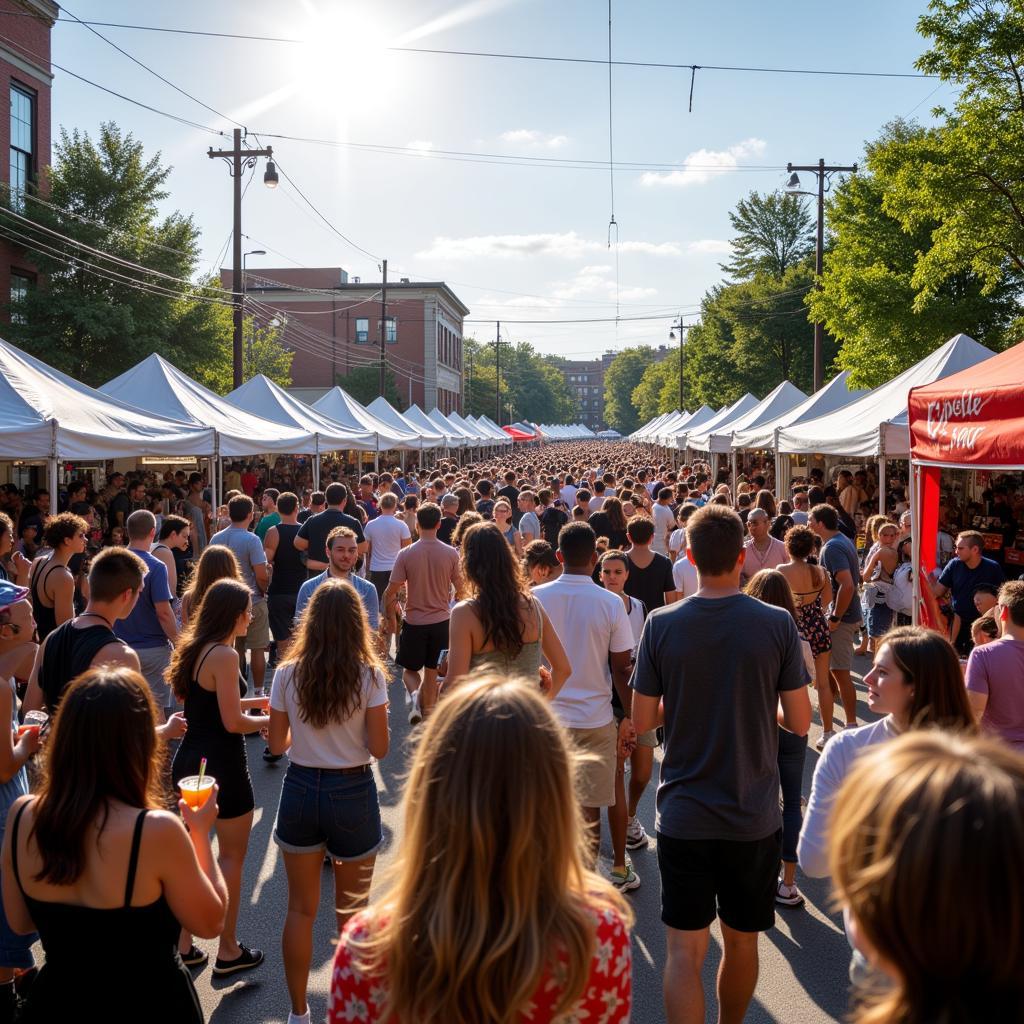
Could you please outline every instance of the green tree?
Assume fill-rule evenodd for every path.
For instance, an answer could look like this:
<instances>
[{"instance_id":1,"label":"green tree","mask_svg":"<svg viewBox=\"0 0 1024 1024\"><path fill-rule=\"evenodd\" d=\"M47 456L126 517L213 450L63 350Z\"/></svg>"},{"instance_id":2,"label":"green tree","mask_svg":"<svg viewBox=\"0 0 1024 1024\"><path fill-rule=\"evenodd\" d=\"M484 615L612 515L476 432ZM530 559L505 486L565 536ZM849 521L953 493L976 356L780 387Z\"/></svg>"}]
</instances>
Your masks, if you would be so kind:
<instances>
[{"instance_id":1,"label":"green tree","mask_svg":"<svg viewBox=\"0 0 1024 1024\"><path fill-rule=\"evenodd\" d=\"M633 400L633 394L639 385L647 368L655 361L654 349L644 346L623 349L609 365L605 373L604 415L608 426L626 435L641 426L642 418Z\"/></svg>"},{"instance_id":2,"label":"green tree","mask_svg":"<svg viewBox=\"0 0 1024 1024\"><path fill-rule=\"evenodd\" d=\"M40 273L40 283L11 312L8 336L34 354L88 384L100 384L157 350L189 374L209 367L212 352L226 359L225 336L230 337L230 315L225 316L224 294L207 280L188 285L197 275L200 233L191 216L177 212L161 217L158 206L170 196L165 187L170 168L161 164L159 153L147 158L139 141L106 122L95 140L84 132L60 130L53 167L44 170L42 194L49 206L29 195L11 194L0 211L0 234L23 248ZM126 266L120 260L145 265L146 273ZM85 250L67 239L92 247Z\"/></svg>"},{"instance_id":3,"label":"green tree","mask_svg":"<svg viewBox=\"0 0 1024 1024\"><path fill-rule=\"evenodd\" d=\"M631 394L631 402L635 409L639 425L645 424L661 413L676 409L678 404L678 362L674 359L666 359L646 366L639 382ZM668 409L662 408L662 393L670 381L674 384L676 398Z\"/></svg>"},{"instance_id":4,"label":"green tree","mask_svg":"<svg viewBox=\"0 0 1024 1024\"><path fill-rule=\"evenodd\" d=\"M866 146L865 172L848 178L835 189L828 205L828 221L833 243L828 252L821 289L808 293L807 302L813 318L820 318L841 343L837 364L851 372L851 385L870 388L885 382L928 354L955 333L962 331L1000 348L1018 312L1019 275L1010 269L998 284L987 289L984 279L966 266L924 291L915 279L921 254L928 251L941 224L937 219L915 219L909 227L887 211L887 202L896 188L890 150L905 151L928 137L929 132L914 123L897 121L885 126L879 138Z\"/></svg>"},{"instance_id":5,"label":"green tree","mask_svg":"<svg viewBox=\"0 0 1024 1024\"><path fill-rule=\"evenodd\" d=\"M740 200L729 216L735 235L731 240L733 256L731 261L720 266L734 281L746 280L762 274L781 279L790 268L807 260L815 249L815 222L804 200L798 196L776 192L761 194L753 190L748 197Z\"/></svg>"},{"instance_id":6,"label":"green tree","mask_svg":"<svg viewBox=\"0 0 1024 1024\"><path fill-rule=\"evenodd\" d=\"M284 345L280 326L259 326L252 317L246 317L243 322L243 379L247 380L261 373L282 387L290 387L292 382L290 372L295 352ZM231 341L230 335L217 350L210 353L210 360L195 369L195 378L212 390L225 394L233 390L233 369Z\"/></svg>"},{"instance_id":7,"label":"green tree","mask_svg":"<svg viewBox=\"0 0 1024 1024\"><path fill-rule=\"evenodd\" d=\"M360 404L367 405L380 395L380 371L378 366L369 365L353 368L345 375L336 375L336 383ZM393 372L388 369L385 373L385 388L384 397L394 408L401 409L405 404L398 390Z\"/></svg>"}]
</instances>

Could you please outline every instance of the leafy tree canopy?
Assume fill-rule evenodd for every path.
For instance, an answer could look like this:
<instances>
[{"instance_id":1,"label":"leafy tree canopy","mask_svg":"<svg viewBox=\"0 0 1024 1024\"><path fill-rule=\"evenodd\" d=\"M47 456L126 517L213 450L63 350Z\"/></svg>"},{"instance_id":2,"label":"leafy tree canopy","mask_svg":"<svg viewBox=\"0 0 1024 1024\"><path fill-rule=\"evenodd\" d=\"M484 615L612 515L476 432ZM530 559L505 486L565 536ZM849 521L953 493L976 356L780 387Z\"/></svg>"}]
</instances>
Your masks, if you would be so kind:
<instances>
[{"instance_id":1,"label":"leafy tree canopy","mask_svg":"<svg viewBox=\"0 0 1024 1024\"><path fill-rule=\"evenodd\" d=\"M336 375L336 383L360 404L366 405L380 396L380 370L378 366L369 365L352 368L346 375ZM386 369L384 398L395 408L401 410L408 407L408 403L402 398L398 390L393 372Z\"/></svg>"},{"instance_id":2,"label":"leafy tree canopy","mask_svg":"<svg viewBox=\"0 0 1024 1024\"><path fill-rule=\"evenodd\" d=\"M631 433L641 425L642 420L632 398L634 390L638 387L646 369L655 361L655 351L648 346L623 349L609 365L605 373L604 415L608 426L624 434Z\"/></svg>"},{"instance_id":3,"label":"leafy tree canopy","mask_svg":"<svg viewBox=\"0 0 1024 1024\"><path fill-rule=\"evenodd\" d=\"M754 190L748 197L739 201L734 211L729 214L735 236L731 241L733 256L731 261L720 266L734 281L746 280L762 274L781 279L789 269L807 260L815 251L815 221L804 199L799 196L775 192L761 194Z\"/></svg>"}]
</instances>

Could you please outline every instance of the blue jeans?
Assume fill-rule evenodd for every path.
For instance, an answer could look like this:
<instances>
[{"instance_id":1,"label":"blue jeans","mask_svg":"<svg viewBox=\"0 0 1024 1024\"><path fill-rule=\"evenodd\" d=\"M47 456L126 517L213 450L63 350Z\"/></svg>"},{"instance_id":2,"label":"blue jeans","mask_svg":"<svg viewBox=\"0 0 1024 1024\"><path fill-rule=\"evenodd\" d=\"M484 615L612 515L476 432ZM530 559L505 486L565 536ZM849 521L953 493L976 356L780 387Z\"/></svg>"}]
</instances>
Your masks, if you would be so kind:
<instances>
[{"instance_id":1,"label":"blue jeans","mask_svg":"<svg viewBox=\"0 0 1024 1024\"><path fill-rule=\"evenodd\" d=\"M282 787L274 839L283 851L293 853L313 853L325 850L336 861L359 861L377 852L384 840L375 779L371 768L357 774L343 774L335 770L311 768L291 763L288 769Z\"/></svg>"},{"instance_id":2,"label":"blue jeans","mask_svg":"<svg viewBox=\"0 0 1024 1024\"><path fill-rule=\"evenodd\" d=\"M783 827L782 860L789 863L797 863L797 845L802 822L801 807L801 800L804 764L808 743L807 736L798 736L779 728L778 764L783 802Z\"/></svg>"}]
</instances>

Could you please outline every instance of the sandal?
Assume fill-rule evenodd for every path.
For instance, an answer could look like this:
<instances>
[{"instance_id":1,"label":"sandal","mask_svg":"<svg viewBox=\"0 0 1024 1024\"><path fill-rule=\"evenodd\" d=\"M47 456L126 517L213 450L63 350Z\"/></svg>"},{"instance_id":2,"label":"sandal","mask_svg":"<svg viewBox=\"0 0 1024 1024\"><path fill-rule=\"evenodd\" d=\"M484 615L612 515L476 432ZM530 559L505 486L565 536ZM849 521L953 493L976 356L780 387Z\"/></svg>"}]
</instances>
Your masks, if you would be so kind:
<instances>
[{"instance_id":1,"label":"sandal","mask_svg":"<svg viewBox=\"0 0 1024 1024\"><path fill-rule=\"evenodd\" d=\"M226 976L237 972L255 968L263 962L264 958L263 952L255 949L249 949L240 944L241 952L240 956L232 960L227 960L217 957L212 973L215 976Z\"/></svg>"},{"instance_id":2,"label":"sandal","mask_svg":"<svg viewBox=\"0 0 1024 1024\"><path fill-rule=\"evenodd\" d=\"M207 953L199 948L193 943L186 953L180 954L183 964L188 967L196 967L205 965L208 961L209 957Z\"/></svg>"}]
</instances>

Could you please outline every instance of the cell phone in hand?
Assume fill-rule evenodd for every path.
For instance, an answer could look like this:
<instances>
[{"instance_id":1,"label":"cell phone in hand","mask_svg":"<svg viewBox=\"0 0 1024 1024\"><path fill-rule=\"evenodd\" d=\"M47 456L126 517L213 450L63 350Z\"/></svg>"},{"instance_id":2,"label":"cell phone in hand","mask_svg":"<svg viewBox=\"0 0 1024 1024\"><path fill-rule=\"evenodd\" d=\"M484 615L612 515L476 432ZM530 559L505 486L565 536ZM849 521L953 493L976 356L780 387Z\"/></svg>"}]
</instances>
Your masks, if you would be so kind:
<instances>
[{"instance_id":1,"label":"cell phone in hand","mask_svg":"<svg viewBox=\"0 0 1024 1024\"><path fill-rule=\"evenodd\" d=\"M439 671L446 665L449 652L447 648L441 651L437 661L437 668Z\"/></svg>"}]
</instances>

